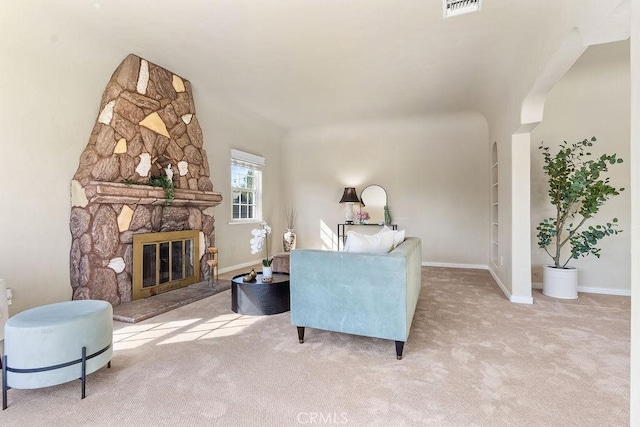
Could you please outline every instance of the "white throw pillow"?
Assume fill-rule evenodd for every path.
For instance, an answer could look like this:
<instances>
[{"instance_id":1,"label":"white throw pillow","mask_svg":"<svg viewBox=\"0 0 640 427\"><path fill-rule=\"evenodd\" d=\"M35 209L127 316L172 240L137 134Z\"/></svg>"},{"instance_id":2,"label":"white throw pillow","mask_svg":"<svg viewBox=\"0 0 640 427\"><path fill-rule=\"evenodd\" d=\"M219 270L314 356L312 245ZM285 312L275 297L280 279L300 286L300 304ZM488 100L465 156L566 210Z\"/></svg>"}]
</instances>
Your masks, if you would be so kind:
<instances>
[{"instance_id":1,"label":"white throw pillow","mask_svg":"<svg viewBox=\"0 0 640 427\"><path fill-rule=\"evenodd\" d=\"M347 231L347 241L345 245L344 251L349 252L385 253L387 253L391 251L393 247L393 239L394 235L393 232L382 232L372 235L361 234L354 231Z\"/></svg>"},{"instance_id":2,"label":"white throw pillow","mask_svg":"<svg viewBox=\"0 0 640 427\"><path fill-rule=\"evenodd\" d=\"M390 229L386 224L378 233L388 232L392 232L393 233L394 239L392 249L394 249L405 240L405 230L398 230L400 231Z\"/></svg>"},{"instance_id":3,"label":"white throw pillow","mask_svg":"<svg viewBox=\"0 0 640 427\"><path fill-rule=\"evenodd\" d=\"M394 249L403 242L404 242L405 238L405 230L400 230L398 231L394 231L394 240L393 249Z\"/></svg>"}]
</instances>

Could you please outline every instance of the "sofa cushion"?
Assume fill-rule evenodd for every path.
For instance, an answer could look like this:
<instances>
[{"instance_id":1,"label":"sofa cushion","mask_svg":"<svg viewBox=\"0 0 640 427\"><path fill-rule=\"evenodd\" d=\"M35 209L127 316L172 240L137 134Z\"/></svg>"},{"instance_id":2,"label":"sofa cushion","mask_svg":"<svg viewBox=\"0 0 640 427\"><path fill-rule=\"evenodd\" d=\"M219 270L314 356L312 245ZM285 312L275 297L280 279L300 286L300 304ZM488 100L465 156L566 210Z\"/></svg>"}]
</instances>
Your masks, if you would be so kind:
<instances>
[{"instance_id":1,"label":"sofa cushion","mask_svg":"<svg viewBox=\"0 0 640 427\"><path fill-rule=\"evenodd\" d=\"M392 249L394 249L405 240L405 230L393 230L386 225L377 233L390 232L394 233L393 234L393 244Z\"/></svg>"},{"instance_id":2,"label":"sofa cushion","mask_svg":"<svg viewBox=\"0 0 640 427\"><path fill-rule=\"evenodd\" d=\"M394 248L394 233L391 231L383 231L372 235L362 234L351 230L347 232L347 240L345 246L344 251L349 252L383 253L388 253Z\"/></svg>"}]
</instances>

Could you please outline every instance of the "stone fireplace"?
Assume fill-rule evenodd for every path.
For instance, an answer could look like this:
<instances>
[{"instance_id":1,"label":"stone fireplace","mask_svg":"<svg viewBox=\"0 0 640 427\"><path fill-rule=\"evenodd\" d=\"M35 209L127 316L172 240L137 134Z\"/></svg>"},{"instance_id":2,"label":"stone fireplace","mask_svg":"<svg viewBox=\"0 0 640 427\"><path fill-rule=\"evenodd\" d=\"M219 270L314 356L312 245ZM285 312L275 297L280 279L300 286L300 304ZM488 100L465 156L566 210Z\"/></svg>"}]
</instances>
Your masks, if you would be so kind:
<instances>
[{"instance_id":1,"label":"stone fireplace","mask_svg":"<svg viewBox=\"0 0 640 427\"><path fill-rule=\"evenodd\" d=\"M80 157L79 165L71 183L71 204L70 229L72 237L70 256L71 283L74 299L102 299L115 305L132 300L133 256L133 235L151 233L193 230L198 232L198 259L203 260L206 247L215 245L214 222L214 207L222 202L222 194L213 191L208 162L189 81L161 67L134 55L129 55L114 72L103 94L98 116L87 145ZM163 188L146 185L152 177L161 177L173 187L172 201ZM200 262L199 279L207 275L206 262Z\"/></svg>"}]
</instances>

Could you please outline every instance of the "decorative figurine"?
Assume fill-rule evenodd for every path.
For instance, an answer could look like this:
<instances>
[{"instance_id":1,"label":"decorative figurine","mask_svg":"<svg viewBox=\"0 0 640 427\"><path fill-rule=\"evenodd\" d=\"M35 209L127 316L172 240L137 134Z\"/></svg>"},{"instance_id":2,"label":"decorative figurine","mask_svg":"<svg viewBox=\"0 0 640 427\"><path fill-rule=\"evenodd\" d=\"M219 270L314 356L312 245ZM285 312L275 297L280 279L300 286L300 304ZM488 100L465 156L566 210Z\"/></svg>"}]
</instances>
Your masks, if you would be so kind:
<instances>
[{"instance_id":1,"label":"decorative figurine","mask_svg":"<svg viewBox=\"0 0 640 427\"><path fill-rule=\"evenodd\" d=\"M252 282L256 280L257 274L253 268L250 273L249 273L243 277L243 282Z\"/></svg>"}]
</instances>

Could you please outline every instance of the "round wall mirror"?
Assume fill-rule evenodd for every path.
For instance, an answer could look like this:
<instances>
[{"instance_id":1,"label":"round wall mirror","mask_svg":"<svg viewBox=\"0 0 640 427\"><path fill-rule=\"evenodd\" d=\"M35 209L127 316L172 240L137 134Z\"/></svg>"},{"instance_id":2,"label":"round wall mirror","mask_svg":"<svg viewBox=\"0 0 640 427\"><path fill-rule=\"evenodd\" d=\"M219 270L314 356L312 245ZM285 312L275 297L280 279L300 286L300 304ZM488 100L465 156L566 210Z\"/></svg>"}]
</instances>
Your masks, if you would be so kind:
<instances>
[{"instance_id":1,"label":"round wall mirror","mask_svg":"<svg viewBox=\"0 0 640 427\"><path fill-rule=\"evenodd\" d=\"M361 200L364 205L361 209L368 212L370 216L369 223L372 224L384 224L385 220L384 213L384 208L387 204L387 194L385 189L378 185L369 185L361 192Z\"/></svg>"}]
</instances>

